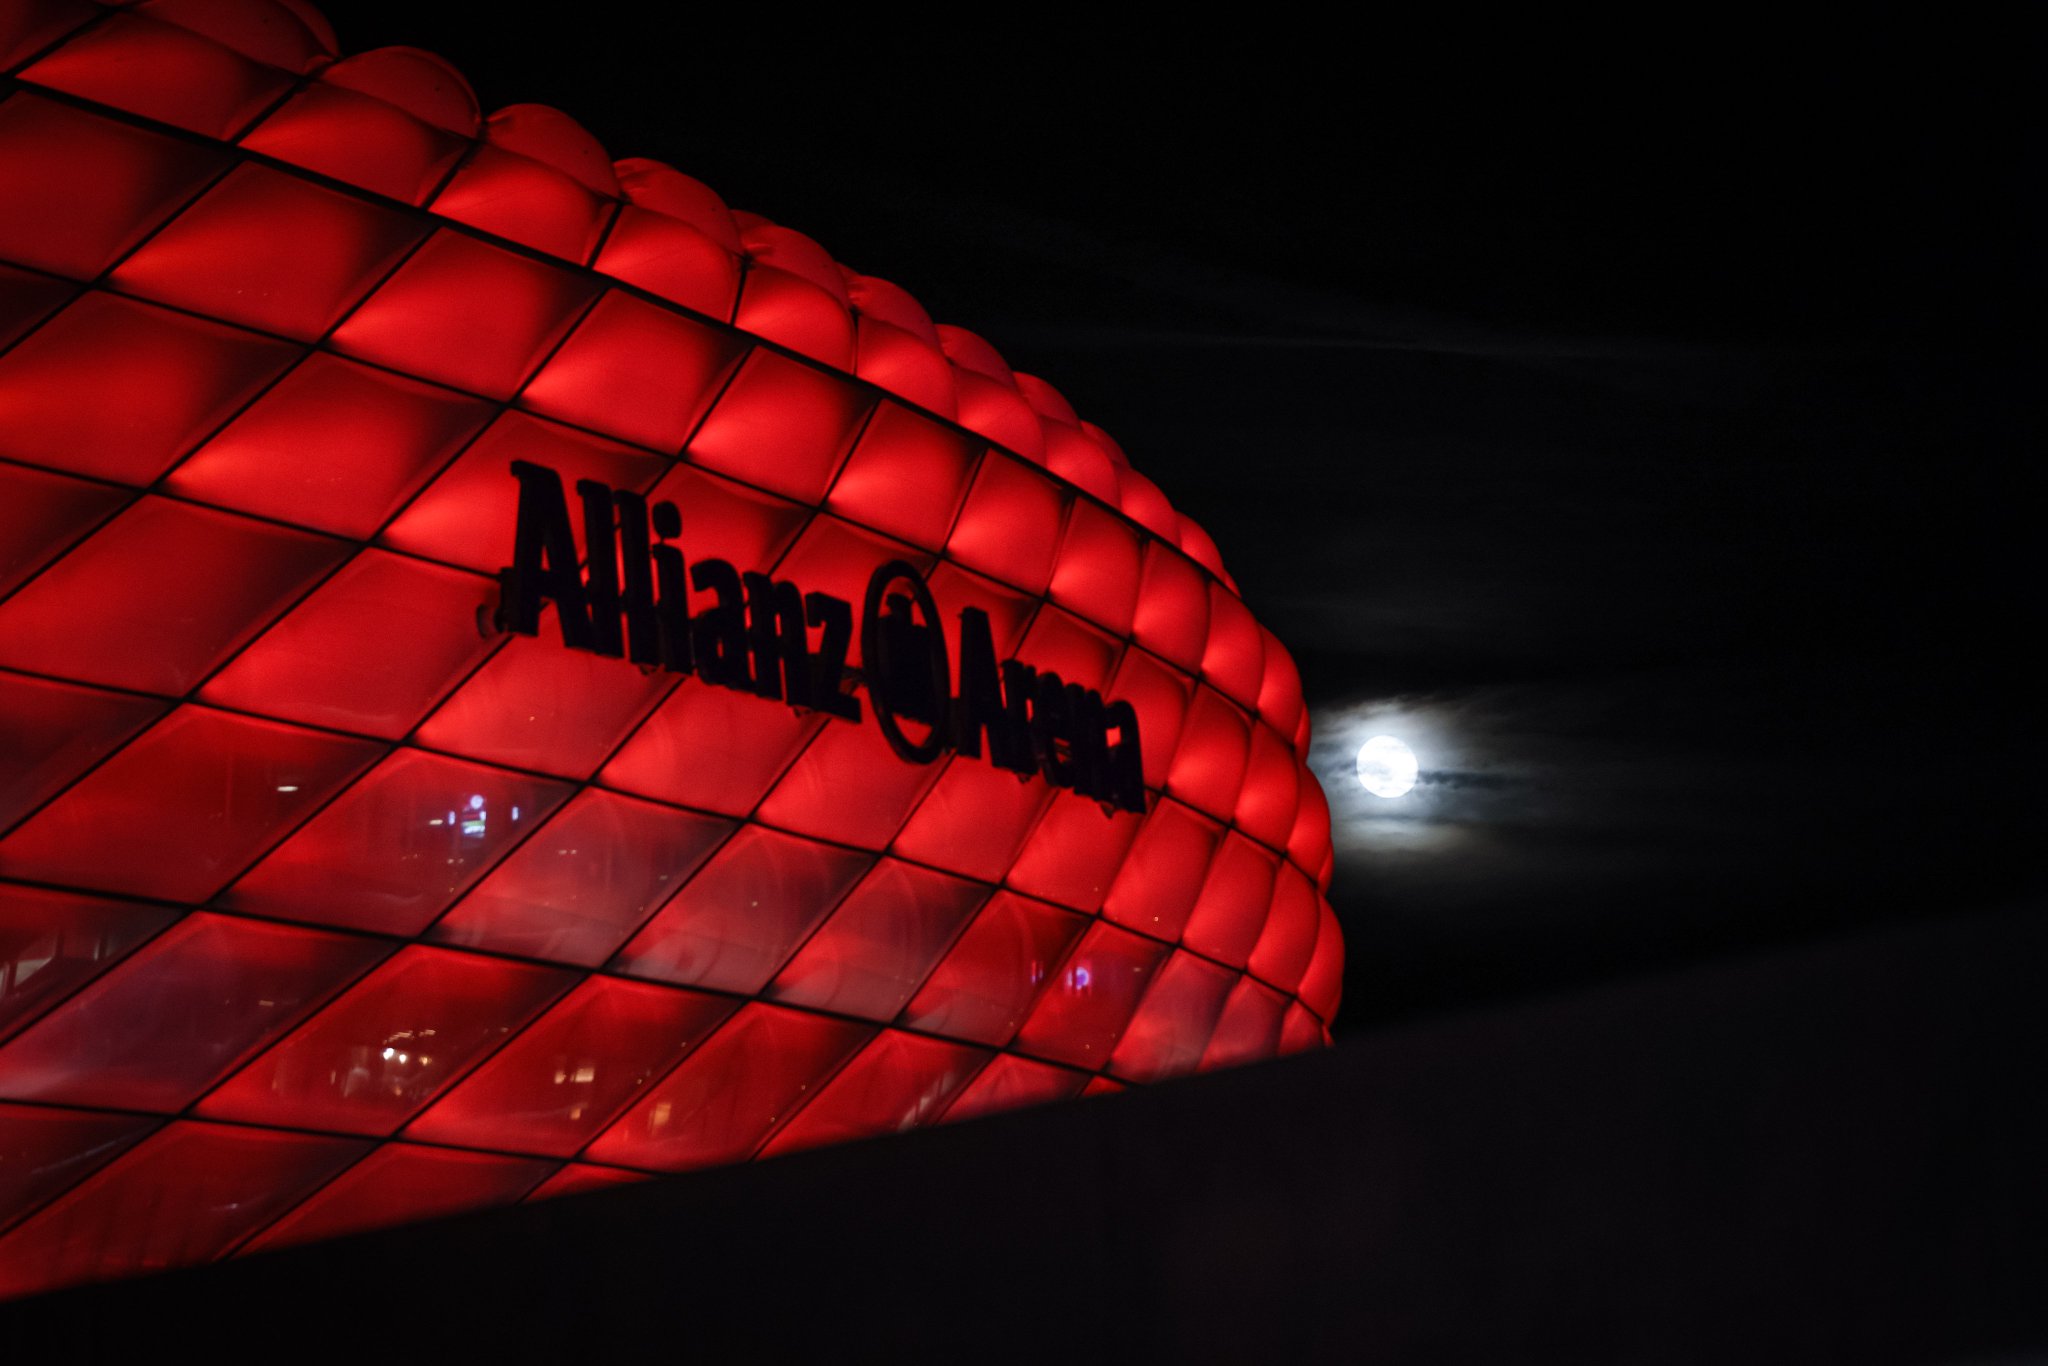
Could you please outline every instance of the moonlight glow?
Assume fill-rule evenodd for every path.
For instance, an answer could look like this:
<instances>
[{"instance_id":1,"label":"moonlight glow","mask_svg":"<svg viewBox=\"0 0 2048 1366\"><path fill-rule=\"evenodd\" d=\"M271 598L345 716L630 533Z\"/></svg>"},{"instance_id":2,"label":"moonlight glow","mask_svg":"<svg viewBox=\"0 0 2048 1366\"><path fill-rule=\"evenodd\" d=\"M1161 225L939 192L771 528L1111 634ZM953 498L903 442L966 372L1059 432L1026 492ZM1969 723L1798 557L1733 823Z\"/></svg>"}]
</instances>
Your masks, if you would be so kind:
<instances>
[{"instance_id":1,"label":"moonlight glow","mask_svg":"<svg viewBox=\"0 0 2048 1366\"><path fill-rule=\"evenodd\" d=\"M1399 798L1413 788L1419 772L1419 763L1413 751L1402 741L1392 736L1378 735L1368 739L1357 753L1356 767L1360 782L1370 793L1383 798Z\"/></svg>"}]
</instances>

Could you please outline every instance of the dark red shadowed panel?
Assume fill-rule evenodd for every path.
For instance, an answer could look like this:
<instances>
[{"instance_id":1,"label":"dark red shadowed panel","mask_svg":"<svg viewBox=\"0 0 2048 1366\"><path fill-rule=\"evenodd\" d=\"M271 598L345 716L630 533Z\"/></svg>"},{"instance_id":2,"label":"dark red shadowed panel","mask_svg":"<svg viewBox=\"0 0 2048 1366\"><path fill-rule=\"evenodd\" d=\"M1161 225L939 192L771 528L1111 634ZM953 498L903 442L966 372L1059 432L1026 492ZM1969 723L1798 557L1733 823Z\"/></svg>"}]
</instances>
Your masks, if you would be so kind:
<instances>
[{"instance_id":1,"label":"dark red shadowed panel","mask_svg":"<svg viewBox=\"0 0 2048 1366\"><path fill-rule=\"evenodd\" d=\"M182 28L131 13L117 13L21 71L22 79L213 137L227 139L247 125L289 86L286 72L257 63Z\"/></svg>"},{"instance_id":2,"label":"dark red shadowed panel","mask_svg":"<svg viewBox=\"0 0 2048 1366\"><path fill-rule=\"evenodd\" d=\"M0 1049L0 1093L10 1097L175 1113L229 1070L385 955L389 947L374 941L195 912L178 923Z\"/></svg>"},{"instance_id":3,"label":"dark red shadowed panel","mask_svg":"<svg viewBox=\"0 0 2048 1366\"><path fill-rule=\"evenodd\" d=\"M196 1109L207 1117L373 1135L389 1135L574 981L568 973L465 953L415 946L405 950L204 1099Z\"/></svg>"},{"instance_id":4,"label":"dark red shadowed panel","mask_svg":"<svg viewBox=\"0 0 2048 1366\"><path fill-rule=\"evenodd\" d=\"M402 748L300 830L219 899L225 908L406 936L419 932L510 849L537 829L570 792L564 784Z\"/></svg>"},{"instance_id":5,"label":"dark red shadowed panel","mask_svg":"<svg viewBox=\"0 0 2048 1366\"><path fill-rule=\"evenodd\" d=\"M315 352L170 474L166 486L187 497L356 538L368 537L487 422L492 410L482 401L322 353Z\"/></svg>"},{"instance_id":6,"label":"dark red shadowed panel","mask_svg":"<svg viewBox=\"0 0 2048 1366\"><path fill-rule=\"evenodd\" d=\"M639 1183L649 1178L643 1173L582 1163L568 1163L525 1197L525 1202L530 1203Z\"/></svg>"},{"instance_id":7,"label":"dark red shadowed panel","mask_svg":"<svg viewBox=\"0 0 2048 1366\"><path fill-rule=\"evenodd\" d=\"M88 291L0 357L0 456L134 485L147 484L221 424L299 358L299 348L136 301Z\"/></svg>"},{"instance_id":8,"label":"dark red shadowed panel","mask_svg":"<svg viewBox=\"0 0 2048 1366\"><path fill-rule=\"evenodd\" d=\"M691 461L811 505L821 500L871 405L871 400L852 385L775 353L760 349L749 356L690 443L687 454Z\"/></svg>"},{"instance_id":9,"label":"dark red shadowed panel","mask_svg":"<svg viewBox=\"0 0 2048 1366\"><path fill-rule=\"evenodd\" d=\"M990 1058L986 1051L887 1030L833 1077L826 1087L769 1141L762 1154L768 1156L850 1139L902 1131L935 1121L947 1104Z\"/></svg>"},{"instance_id":10,"label":"dark red shadowed panel","mask_svg":"<svg viewBox=\"0 0 2048 1366\"><path fill-rule=\"evenodd\" d=\"M0 874L193 903L209 897L376 758L382 746L188 705L173 713L112 757L0 843Z\"/></svg>"},{"instance_id":11,"label":"dark red shadowed panel","mask_svg":"<svg viewBox=\"0 0 2048 1366\"><path fill-rule=\"evenodd\" d=\"M340 351L421 378L441 382L492 398L509 398L596 297L597 286L568 272L445 229L419 250L335 331L334 343Z\"/></svg>"},{"instance_id":12,"label":"dark red shadowed panel","mask_svg":"<svg viewBox=\"0 0 2048 1366\"><path fill-rule=\"evenodd\" d=\"M1279 1053L1289 1055L1325 1046L1329 1043L1326 1027L1299 1002L1295 1001L1289 1005L1282 1028Z\"/></svg>"},{"instance_id":13,"label":"dark red shadowed panel","mask_svg":"<svg viewBox=\"0 0 2048 1366\"><path fill-rule=\"evenodd\" d=\"M285 719L393 739L403 737L431 706L465 677L500 643L480 630L447 630L449 622L475 621L497 604L497 586L488 578L370 549L355 558L222 670L200 692L205 701Z\"/></svg>"},{"instance_id":14,"label":"dark red shadowed panel","mask_svg":"<svg viewBox=\"0 0 2048 1366\"><path fill-rule=\"evenodd\" d=\"M1195 1070L1237 975L1186 952L1176 952L1168 959L1131 1020L1109 1066L1118 1075L1141 1083L1161 1080Z\"/></svg>"},{"instance_id":15,"label":"dark red shadowed panel","mask_svg":"<svg viewBox=\"0 0 2048 1366\"><path fill-rule=\"evenodd\" d=\"M1075 1098L1089 1079L1087 1074L1007 1054L999 1054L963 1089L945 1113L945 1120L949 1123L1020 1108Z\"/></svg>"},{"instance_id":16,"label":"dark red shadowed panel","mask_svg":"<svg viewBox=\"0 0 2048 1366\"><path fill-rule=\"evenodd\" d=\"M19 94L0 104L0 258L84 280L91 279L203 189L229 164L223 149L201 146L122 124L30 94Z\"/></svg>"},{"instance_id":17,"label":"dark red shadowed panel","mask_svg":"<svg viewBox=\"0 0 2048 1366\"><path fill-rule=\"evenodd\" d=\"M428 231L415 219L263 167L244 164L233 171L117 267L109 278L118 290L230 322L307 341L316 339L371 290Z\"/></svg>"},{"instance_id":18,"label":"dark red shadowed panel","mask_svg":"<svg viewBox=\"0 0 2048 1366\"><path fill-rule=\"evenodd\" d=\"M0 351L5 349L57 311L79 293L79 287L70 281L29 271L0 266Z\"/></svg>"},{"instance_id":19,"label":"dark red shadowed panel","mask_svg":"<svg viewBox=\"0 0 2048 1366\"><path fill-rule=\"evenodd\" d=\"M677 680L671 676L646 674L623 662L561 648L549 624L540 638L512 638L418 729L421 744L480 760L586 779Z\"/></svg>"},{"instance_id":20,"label":"dark red shadowed panel","mask_svg":"<svg viewBox=\"0 0 2048 1366\"><path fill-rule=\"evenodd\" d=\"M734 829L731 821L676 810L593 788L585 790L468 895L433 929L438 940L512 954L595 967L609 958L697 868Z\"/></svg>"},{"instance_id":21,"label":"dark red shadowed panel","mask_svg":"<svg viewBox=\"0 0 2048 1366\"><path fill-rule=\"evenodd\" d=\"M523 390L520 402L534 411L667 452L679 451L746 348L745 340L619 292L608 293Z\"/></svg>"},{"instance_id":22,"label":"dark red shadowed panel","mask_svg":"<svg viewBox=\"0 0 2048 1366\"><path fill-rule=\"evenodd\" d=\"M468 144L448 130L432 126L379 99L321 80L306 87L257 125L241 142L246 149L415 205L442 181Z\"/></svg>"},{"instance_id":23,"label":"dark red shadowed panel","mask_svg":"<svg viewBox=\"0 0 2048 1366\"><path fill-rule=\"evenodd\" d=\"M1081 1093L1083 1099L1116 1094L1129 1090L1129 1086L1105 1076L1095 1076L1088 1081Z\"/></svg>"},{"instance_id":24,"label":"dark red shadowed panel","mask_svg":"<svg viewBox=\"0 0 2048 1366\"><path fill-rule=\"evenodd\" d=\"M605 977L592 977L407 1128L408 1138L563 1157L573 1156L629 1104L723 1022L740 1004L732 999Z\"/></svg>"},{"instance_id":25,"label":"dark red shadowed panel","mask_svg":"<svg viewBox=\"0 0 2048 1366\"><path fill-rule=\"evenodd\" d=\"M902 1023L926 1031L998 1046L1009 1043L1044 984L1052 979L1070 947L1088 924L1083 918L1004 890L996 894L949 951L901 1016Z\"/></svg>"},{"instance_id":26,"label":"dark red shadowed panel","mask_svg":"<svg viewBox=\"0 0 2048 1366\"><path fill-rule=\"evenodd\" d=\"M891 1020L909 999L970 914L988 898L990 888L886 858L877 864L772 982L766 995L781 1002L881 1021Z\"/></svg>"},{"instance_id":27,"label":"dark red shadowed panel","mask_svg":"<svg viewBox=\"0 0 2048 1366\"><path fill-rule=\"evenodd\" d=\"M0 1239L0 1296L10 1297L75 1283L154 1271L214 1259L286 1210L367 1150L360 1141L195 1122L176 1122L157 1133ZM122 1230L119 1238L107 1236L110 1228Z\"/></svg>"},{"instance_id":28,"label":"dark red shadowed panel","mask_svg":"<svg viewBox=\"0 0 2048 1366\"><path fill-rule=\"evenodd\" d=\"M470 140L481 132L482 119L475 97L461 73L436 54L403 47L379 49L348 57L321 70L319 80L385 101L418 120Z\"/></svg>"},{"instance_id":29,"label":"dark red shadowed panel","mask_svg":"<svg viewBox=\"0 0 2048 1366\"><path fill-rule=\"evenodd\" d=\"M1045 991L1016 1039L1016 1047L1025 1053L1091 1070L1101 1068L1108 1060L1157 967L1170 951L1167 946L1099 922L1093 926Z\"/></svg>"},{"instance_id":30,"label":"dark red shadowed panel","mask_svg":"<svg viewBox=\"0 0 2048 1366\"><path fill-rule=\"evenodd\" d=\"M1334 913L1326 901L1319 905L1317 946L1298 986L1300 1000L1326 1022L1333 1018L1341 1000L1344 958L1344 948L1341 933Z\"/></svg>"},{"instance_id":31,"label":"dark red shadowed panel","mask_svg":"<svg viewBox=\"0 0 2048 1366\"><path fill-rule=\"evenodd\" d=\"M0 607L0 664L167 695L183 694L343 558L346 548L331 539L152 496L127 509Z\"/></svg>"},{"instance_id":32,"label":"dark red shadowed panel","mask_svg":"<svg viewBox=\"0 0 2048 1366\"><path fill-rule=\"evenodd\" d=\"M0 830L6 830L170 708L168 702L0 671Z\"/></svg>"},{"instance_id":33,"label":"dark red shadowed panel","mask_svg":"<svg viewBox=\"0 0 2048 1366\"><path fill-rule=\"evenodd\" d=\"M108 518L134 496L132 491L0 462L0 597L10 593L25 579Z\"/></svg>"},{"instance_id":34,"label":"dark red shadowed panel","mask_svg":"<svg viewBox=\"0 0 2048 1366\"><path fill-rule=\"evenodd\" d=\"M170 909L8 884L0 886L0 1040L112 966L177 916Z\"/></svg>"},{"instance_id":35,"label":"dark red shadowed panel","mask_svg":"<svg viewBox=\"0 0 2048 1366\"><path fill-rule=\"evenodd\" d=\"M1117 877L1104 906L1104 916L1158 938L1177 940L1200 892L1221 831L1192 810L1170 800L1157 800Z\"/></svg>"},{"instance_id":36,"label":"dark red shadowed panel","mask_svg":"<svg viewBox=\"0 0 2048 1366\"><path fill-rule=\"evenodd\" d=\"M240 1249L247 1254L404 1223L516 1202L552 1172L554 1163L392 1142L378 1148Z\"/></svg>"},{"instance_id":37,"label":"dark red shadowed panel","mask_svg":"<svg viewBox=\"0 0 2048 1366\"><path fill-rule=\"evenodd\" d=\"M585 1150L593 1161L672 1172L745 1158L875 1032L869 1026L756 1003L748 1005Z\"/></svg>"},{"instance_id":38,"label":"dark red shadowed panel","mask_svg":"<svg viewBox=\"0 0 2048 1366\"><path fill-rule=\"evenodd\" d=\"M150 1117L75 1111L46 1106L0 1104L0 1231L93 1172L124 1151L162 1121Z\"/></svg>"},{"instance_id":39,"label":"dark red shadowed panel","mask_svg":"<svg viewBox=\"0 0 2048 1366\"><path fill-rule=\"evenodd\" d=\"M825 917L873 862L871 855L804 840L750 825L742 828L618 956L613 968L638 975L748 995L761 989L809 932Z\"/></svg>"},{"instance_id":40,"label":"dark red shadowed panel","mask_svg":"<svg viewBox=\"0 0 2048 1366\"><path fill-rule=\"evenodd\" d=\"M1281 1027L1290 1000L1248 976L1240 980L1228 999L1203 1056L1202 1065L1205 1069L1238 1065L1272 1057L1278 1049Z\"/></svg>"}]
</instances>

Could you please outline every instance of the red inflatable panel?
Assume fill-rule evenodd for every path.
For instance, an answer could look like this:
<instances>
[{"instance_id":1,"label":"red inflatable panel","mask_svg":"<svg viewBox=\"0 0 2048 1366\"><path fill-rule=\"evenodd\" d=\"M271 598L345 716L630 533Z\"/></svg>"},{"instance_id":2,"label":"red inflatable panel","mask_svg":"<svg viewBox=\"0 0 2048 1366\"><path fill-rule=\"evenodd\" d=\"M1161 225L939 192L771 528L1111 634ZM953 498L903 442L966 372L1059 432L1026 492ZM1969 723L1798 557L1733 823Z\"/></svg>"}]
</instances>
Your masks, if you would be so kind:
<instances>
[{"instance_id":1,"label":"red inflatable panel","mask_svg":"<svg viewBox=\"0 0 2048 1366\"><path fill-rule=\"evenodd\" d=\"M0 1298L1139 1085L1325 1045L1342 986L1343 943L1324 895L1332 864L1328 804L1304 761L1309 723L1294 662L1244 603L1210 539L1048 382L1015 372L994 346L659 161L617 160L565 113L523 104L485 116L459 72L404 47L345 57L306 0L41 0L0 14L0 816Z\"/></svg>"}]
</instances>

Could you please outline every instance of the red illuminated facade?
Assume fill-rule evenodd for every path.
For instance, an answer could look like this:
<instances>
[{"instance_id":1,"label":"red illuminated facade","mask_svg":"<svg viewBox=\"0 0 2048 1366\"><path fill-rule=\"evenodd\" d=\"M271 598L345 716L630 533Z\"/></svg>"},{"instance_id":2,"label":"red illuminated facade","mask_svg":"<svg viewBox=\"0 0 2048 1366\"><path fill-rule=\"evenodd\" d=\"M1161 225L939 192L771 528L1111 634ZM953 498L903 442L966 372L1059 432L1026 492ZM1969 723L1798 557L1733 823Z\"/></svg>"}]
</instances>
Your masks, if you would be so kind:
<instances>
[{"instance_id":1,"label":"red illuminated facade","mask_svg":"<svg viewBox=\"0 0 2048 1366\"><path fill-rule=\"evenodd\" d=\"M1084 1095L1324 1044L1338 997L1343 948L1328 904L1329 812L1303 761L1309 727L1292 661L1244 607L1210 540L1045 382L1013 372L987 343L658 162L612 159L564 114L528 105L481 117L461 77L431 56L397 48L339 60L327 24L301 0L164 0L113 8L72 0L0 5L0 821L0 1297ZM566 645L555 603L532 636L499 629L520 504L514 461L680 511L686 553L857 605L878 566L903 561L928 588L957 666L963 610L984 613L996 655L1136 713L1143 811L960 752L910 762L886 742L857 632L843 674L857 718Z\"/></svg>"}]
</instances>

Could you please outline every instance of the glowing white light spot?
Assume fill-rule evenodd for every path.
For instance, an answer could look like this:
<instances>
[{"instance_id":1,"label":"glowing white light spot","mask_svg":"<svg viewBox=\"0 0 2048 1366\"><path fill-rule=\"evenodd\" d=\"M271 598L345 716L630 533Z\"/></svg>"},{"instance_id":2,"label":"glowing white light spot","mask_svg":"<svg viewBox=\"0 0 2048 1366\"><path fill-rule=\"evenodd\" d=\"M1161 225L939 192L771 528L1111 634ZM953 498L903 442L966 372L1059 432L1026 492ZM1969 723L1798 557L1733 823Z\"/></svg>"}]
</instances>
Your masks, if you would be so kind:
<instances>
[{"instance_id":1,"label":"glowing white light spot","mask_svg":"<svg viewBox=\"0 0 2048 1366\"><path fill-rule=\"evenodd\" d=\"M296 785L280 785L276 787L276 791L280 793L295 793L301 789Z\"/></svg>"},{"instance_id":2,"label":"glowing white light spot","mask_svg":"<svg viewBox=\"0 0 2048 1366\"><path fill-rule=\"evenodd\" d=\"M1415 754L1404 742L1392 736L1381 735L1368 738L1357 754L1356 767L1360 782L1370 793L1383 798L1394 798L1404 795L1413 788L1419 773L1419 763Z\"/></svg>"}]
</instances>

